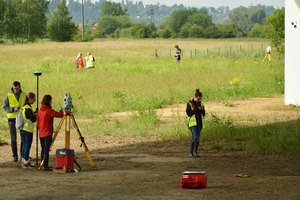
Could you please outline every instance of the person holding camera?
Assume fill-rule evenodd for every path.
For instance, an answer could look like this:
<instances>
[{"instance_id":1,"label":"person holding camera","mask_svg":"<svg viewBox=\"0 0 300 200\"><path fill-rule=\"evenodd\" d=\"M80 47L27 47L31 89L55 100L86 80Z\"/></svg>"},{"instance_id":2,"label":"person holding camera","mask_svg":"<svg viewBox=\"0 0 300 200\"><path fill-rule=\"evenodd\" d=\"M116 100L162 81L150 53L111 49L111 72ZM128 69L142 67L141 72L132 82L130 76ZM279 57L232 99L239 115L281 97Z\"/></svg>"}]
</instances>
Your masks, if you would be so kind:
<instances>
[{"instance_id":1,"label":"person holding camera","mask_svg":"<svg viewBox=\"0 0 300 200\"><path fill-rule=\"evenodd\" d=\"M17 162L18 161L17 142L17 133L15 125L16 123L16 118L21 107L24 99L26 95L27 94L22 91L20 82L16 81L12 83L12 87L9 93L8 93L4 103L3 108L7 114L8 122L10 130L11 145L13 156L13 162ZM21 140L20 154L22 154L21 151L23 145Z\"/></svg>"},{"instance_id":2,"label":"person holding camera","mask_svg":"<svg viewBox=\"0 0 300 200\"><path fill-rule=\"evenodd\" d=\"M192 138L190 146L190 152L189 156L190 158L195 157L199 157L198 153L198 149L199 145L201 131L203 127L203 118L205 115L205 110L204 105L202 101L202 93L198 90L200 89L196 89L195 97L191 99L187 104L186 112L188 116L187 119L188 126L192 134Z\"/></svg>"},{"instance_id":3,"label":"person holding camera","mask_svg":"<svg viewBox=\"0 0 300 200\"><path fill-rule=\"evenodd\" d=\"M37 110L35 111L34 112L31 106L35 101L35 94L31 92L25 96L23 105L22 109L22 113L24 121L24 125L20 132L23 143L22 150L21 148L22 164L23 168L33 168L36 166L32 164L31 165L29 156L33 138L34 124L35 121L36 123L36 116Z\"/></svg>"},{"instance_id":4,"label":"person holding camera","mask_svg":"<svg viewBox=\"0 0 300 200\"><path fill-rule=\"evenodd\" d=\"M39 135L41 146L41 160L45 160L44 161L43 167L44 171L52 171L51 167L48 166L49 160L49 152L50 146L52 142L53 128L53 121L54 117L61 118L63 117L63 112L62 107L59 112L56 112L56 111L52 109L52 96L50 95L45 95L43 98L41 107L37 115L37 126L39 131Z\"/></svg>"},{"instance_id":5,"label":"person holding camera","mask_svg":"<svg viewBox=\"0 0 300 200\"><path fill-rule=\"evenodd\" d=\"M179 64L180 63L181 55L181 50L178 45L175 45L174 48L176 48L176 54L175 52L174 56L176 59L176 63Z\"/></svg>"}]
</instances>

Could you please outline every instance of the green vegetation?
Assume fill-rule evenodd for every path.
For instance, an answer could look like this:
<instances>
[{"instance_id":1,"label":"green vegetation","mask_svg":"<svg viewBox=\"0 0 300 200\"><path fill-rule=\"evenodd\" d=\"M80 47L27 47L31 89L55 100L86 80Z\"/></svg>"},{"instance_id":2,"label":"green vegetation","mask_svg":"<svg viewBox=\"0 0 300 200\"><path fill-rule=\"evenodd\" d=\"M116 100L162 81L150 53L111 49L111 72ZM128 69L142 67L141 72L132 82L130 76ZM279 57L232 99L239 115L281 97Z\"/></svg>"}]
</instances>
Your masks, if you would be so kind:
<instances>
[{"instance_id":1,"label":"green vegetation","mask_svg":"<svg viewBox=\"0 0 300 200\"><path fill-rule=\"evenodd\" d=\"M76 32L76 28L74 22L71 21L72 18L69 15L68 9L67 9L66 5L66 1L63 0L62 3L57 3L56 8L56 10L55 10L50 18L48 25L48 35L50 39L50 40L59 42L70 41Z\"/></svg>"},{"instance_id":2,"label":"green vegetation","mask_svg":"<svg viewBox=\"0 0 300 200\"><path fill-rule=\"evenodd\" d=\"M183 118L174 113L172 122L160 122L161 116L154 110L170 104L179 103L186 103L193 95L195 88L200 88L204 95L204 101L224 101L229 106L234 106L230 100L254 97L271 97L283 94L284 90L284 61L279 57L270 63L261 63L261 57L253 58L247 56L235 57L228 57L210 56L195 58L184 57L179 65L175 64L174 58L165 57L161 58L154 58L154 48L166 49L171 47L179 41L174 39L170 40L155 39L147 40L111 40L107 39L91 43L52 43L43 41L39 43L27 45L0 45L0 71L5 72L0 74L0 96L4 99L13 81L19 80L25 92L36 91L36 79L31 72L42 70L43 74L40 78L40 98L46 94L51 94L53 98L53 108L58 109L62 106L65 93L70 92L75 106L74 113L83 134L130 136L142 136L146 137L156 135L160 137L175 139L184 139L191 138ZM217 149L230 150L243 150L252 152L296 154L299 146L299 121L290 123L272 124L261 126L243 126L239 125L229 117L208 114L206 121L206 129L203 133L203 139L207 141L213 141ZM183 48L195 49L218 48L226 46L255 45L266 44L265 41L243 41L235 39L227 40L203 40L189 39L180 41L179 45ZM74 61L78 52L86 52L91 51L96 60L96 68L92 70L79 70L75 68ZM137 112L129 116L127 121L112 119L105 117L105 113L132 110ZM0 134L8 136L8 127L4 111L0 113Z\"/></svg>"}]
</instances>

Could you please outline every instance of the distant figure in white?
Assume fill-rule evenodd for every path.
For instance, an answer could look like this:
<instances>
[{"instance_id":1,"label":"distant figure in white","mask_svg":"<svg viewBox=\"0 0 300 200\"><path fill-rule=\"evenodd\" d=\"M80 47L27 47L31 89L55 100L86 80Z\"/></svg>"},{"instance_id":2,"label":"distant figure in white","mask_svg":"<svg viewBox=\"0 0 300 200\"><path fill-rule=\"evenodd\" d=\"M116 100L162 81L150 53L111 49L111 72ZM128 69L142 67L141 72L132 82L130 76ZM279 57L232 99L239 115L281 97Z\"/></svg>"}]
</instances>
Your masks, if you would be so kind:
<instances>
[{"instance_id":1,"label":"distant figure in white","mask_svg":"<svg viewBox=\"0 0 300 200\"><path fill-rule=\"evenodd\" d=\"M269 63L270 61L271 63L271 47L269 44L266 49L266 54L262 61L263 63L268 56Z\"/></svg>"},{"instance_id":2,"label":"distant figure in white","mask_svg":"<svg viewBox=\"0 0 300 200\"><path fill-rule=\"evenodd\" d=\"M271 46L269 44L266 49L267 54L271 54Z\"/></svg>"}]
</instances>

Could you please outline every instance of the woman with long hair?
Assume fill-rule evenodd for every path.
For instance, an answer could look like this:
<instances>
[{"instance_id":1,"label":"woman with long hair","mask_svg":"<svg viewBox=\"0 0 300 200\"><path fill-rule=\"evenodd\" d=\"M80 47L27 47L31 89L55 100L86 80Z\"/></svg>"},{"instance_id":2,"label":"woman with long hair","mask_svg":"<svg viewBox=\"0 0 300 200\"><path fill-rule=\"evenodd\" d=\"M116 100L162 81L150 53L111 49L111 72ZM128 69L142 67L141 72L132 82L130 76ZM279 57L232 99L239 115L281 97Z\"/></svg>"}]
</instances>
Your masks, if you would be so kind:
<instances>
[{"instance_id":1,"label":"woman with long hair","mask_svg":"<svg viewBox=\"0 0 300 200\"><path fill-rule=\"evenodd\" d=\"M48 166L49 160L49 152L50 146L52 142L53 128L53 118L56 117L60 118L64 116L63 115L62 107L59 112L56 112L56 111L52 109L52 99L51 95L45 95L43 98L41 107L37 115L37 124L39 131L39 135L41 146L41 159L45 161L44 162L43 167L44 171L52 171L51 167Z\"/></svg>"},{"instance_id":2,"label":"woman with long hair","mask_svg":"<svg viewBox=\"0 0 300 200\"><path fill-rule=\"evenodd\" d=\"M195 95L187 104L186 112L188 116L187 120L188 126L191 132L192 136L192 138L190 146L190 152L189 157L199 157L198 153L198 149L199 145L201 131L203 127L203 118L205 115L205 110L204 105L202 101L202 93L198 90L200 89L196 89L196 91Z\"/></svg>"},{"instance_id":3,"label":"woman with long hair","mask_svg":"<svg viewBox=\"0 0 300 200\"><path fill-rule=\"evenodd\" d=\"M82 53L78 53L78 55L76 59L77 63L78 63L78 67L79 69L83 69L84 67L84 65L82 57Z\"/></svg>"},{"instance_id":4,"label":"woman with long hair","mask_svg":"<svg viewBox=\"0 0 300 200\"><path fill-rule=\"evenodd\" d=\"M25 96L22 109L22 113L24 121L24 125L22 129L20 130L21 138L23 142L23 145L21 150L22 162L22 166L25 168L32 168L36 167L32 164L30 162L29 156L33 138L34 122L36 122L36 112L34 112L31 106L35 101L35 94L31 92Z\"/></svg>"}]
</instances>

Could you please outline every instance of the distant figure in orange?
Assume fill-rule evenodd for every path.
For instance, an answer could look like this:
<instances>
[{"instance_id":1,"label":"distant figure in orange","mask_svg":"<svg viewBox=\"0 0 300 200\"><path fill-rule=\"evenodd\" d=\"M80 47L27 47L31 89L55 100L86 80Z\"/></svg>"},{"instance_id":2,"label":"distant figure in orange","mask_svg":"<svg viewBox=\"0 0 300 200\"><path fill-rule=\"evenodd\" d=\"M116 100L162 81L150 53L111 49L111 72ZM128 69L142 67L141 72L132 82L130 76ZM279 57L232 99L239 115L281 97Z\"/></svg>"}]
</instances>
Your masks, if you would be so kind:
<instances>
[{"instance_id":1,"label":"distant figure in orange","mask_svg":"<svg viewBox=\"0 0 300 200\"><path fill-rule=\"evenodd\" d=\"M84 67L84 65L82 57L82 53L78 53L78 55L76 61L77 64L79 69L83 69Z\"/></svg>"}]
</instances>

